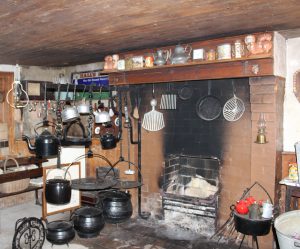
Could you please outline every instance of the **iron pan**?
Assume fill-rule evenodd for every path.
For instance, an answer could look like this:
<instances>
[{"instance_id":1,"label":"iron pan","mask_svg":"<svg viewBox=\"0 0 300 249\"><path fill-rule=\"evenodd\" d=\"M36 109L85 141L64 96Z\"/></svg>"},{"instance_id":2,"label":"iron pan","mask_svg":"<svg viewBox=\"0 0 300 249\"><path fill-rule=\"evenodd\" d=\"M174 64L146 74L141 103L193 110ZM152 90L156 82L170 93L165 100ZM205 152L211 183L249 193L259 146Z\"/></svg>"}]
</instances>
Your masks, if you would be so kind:
<instances>
[{"instance_id":1,"label":"iron pan","mask_svg":"<svg viewBox=\"0 0 300 249\"><path fill-rule=\"evenodd\" d=\"M129 189L141 187L143 184L141 182L135 181L126 181L118 180L116 185L115 185L111 188L118 189Z\"/></svg>"},{"instance_id":2,"label":"iron pan","mask_svg":"<svg viewBox=\"0 0 300 249\"><path fill-rule=\"evenodd\" d=\"M193 89L189 86L186 85L184 86L180 89L179 88L178 95L181 100L188 100L192 98L193 94Z\"/></svg>"},{"instance_id":3,"label":"iron pan","mask_svg":"<svg viewBox=\"0 0 300 249\"><path fill-rule=\"evenodd\" d=\"M211 121L218 118L220 115L222 111L222 108L220 100L216 97L212 95L208 95L204 97L200 99L199 99L196 105L196 112L198 116L202 119L206 121Z\"/></svg>"},{"instance_id":4,"label":"iron pan","mask_svg":"<svg viewBox=\"0 0 300 249\"><path fill-rule=\"evenodd\" d=\"M101 190L109 188L117 184L117 180L109 178L82 178L73 180L71 185L72 189L83 190Z\"/></svg>"}]
</instances>

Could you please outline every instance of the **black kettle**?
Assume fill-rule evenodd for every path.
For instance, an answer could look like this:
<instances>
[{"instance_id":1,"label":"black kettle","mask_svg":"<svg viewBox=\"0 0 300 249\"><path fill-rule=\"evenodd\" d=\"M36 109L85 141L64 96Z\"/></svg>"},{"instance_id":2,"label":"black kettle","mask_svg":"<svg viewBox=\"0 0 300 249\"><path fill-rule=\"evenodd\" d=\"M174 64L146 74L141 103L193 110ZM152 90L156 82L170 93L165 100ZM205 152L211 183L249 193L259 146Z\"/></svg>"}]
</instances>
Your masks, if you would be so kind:
<instances>
[{"instance_id":1,"label":"black kettle","mask_svg":"<svg viewBox=\"0 0 300 249\"><path fill-rule=\"evenodd\" d=\"M37 133L36 128L34 128L36 135L35 141L35 145L32 145L28 136L24 135L22 137L27 143L29 150L35 152L36 156L39 157L46 157L57 156L58 154L58 150L60 143L58 138L52 134L46 129L40 134ZM51 126L47 120L47 122L43 121L43 125L38 127L37 129L44 126ZM36 126L40 124L42 123L38 123Z\"/></svg>"},{"instance_id":2,"label":"black kettle","mask_svg":"<svg viewBox=\"0 0 300 249\"><path fill-rule=\"evenodd\" d=\"M106 132L108 133L103 134L100 138L101 143L102 147L102 149L111 149L116 147L117 139L112 133Z\"/></svg>"}]
</instances>

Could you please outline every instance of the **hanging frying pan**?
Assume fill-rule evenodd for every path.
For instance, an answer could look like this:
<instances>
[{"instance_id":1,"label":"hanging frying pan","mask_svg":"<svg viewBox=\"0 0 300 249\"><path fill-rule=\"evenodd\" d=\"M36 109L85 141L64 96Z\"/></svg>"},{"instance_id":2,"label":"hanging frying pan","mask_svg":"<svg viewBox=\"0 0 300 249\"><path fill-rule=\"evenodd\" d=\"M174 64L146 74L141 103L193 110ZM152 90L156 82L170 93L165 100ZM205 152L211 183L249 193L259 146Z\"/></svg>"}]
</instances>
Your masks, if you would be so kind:
<instances>
[{"instance_id":1,"label":"hanging frying pan","mask_svg":"<svg viewBox=\"0 0 300 249\"><path fill-rule=\"evenodd\" d=\"M178 95L181 100L188 100L192 98L193 92L194 92L192 87L187 84L189 83L185 83L183 87L180 90L179 88Z\"/></svg>"},{"instance_id":2,"label":"hanging frying pan","mask_svg":"<svg viewBox=\"0 0 300 249\"><path fill-rule=\"evenodd\" d=\"M211 94L211 81L208 81L208 95L198 100L196 106L196 112L198 116L202 119L206 121L210 121L214 120L219 117L222 111L222 108L220 100L216 97L212 95Z\"/></svg>"}]
</instances>

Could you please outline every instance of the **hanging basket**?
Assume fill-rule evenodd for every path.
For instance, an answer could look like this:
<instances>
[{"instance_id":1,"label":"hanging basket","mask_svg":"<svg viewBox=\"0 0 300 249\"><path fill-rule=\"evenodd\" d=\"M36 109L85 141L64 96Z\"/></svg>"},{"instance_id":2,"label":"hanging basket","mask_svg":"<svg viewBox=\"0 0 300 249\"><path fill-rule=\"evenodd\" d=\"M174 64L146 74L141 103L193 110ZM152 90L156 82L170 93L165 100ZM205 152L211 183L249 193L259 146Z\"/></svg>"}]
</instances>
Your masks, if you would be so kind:
<instances>
[{"instance_id":1,"label":"hanging basket","mask_svg":"<svg viewBox=\"0 0 300 249\"><path fill-rule=\"evenodd\" d=\"M11 181L0 184L0 192L6 194L22 191L28 188L30 182L30 178L25 178L19 180ZM6 168L7 161L10 160L14 161L17 167L17 171L20 171L19 165L16 159L15 159L11 157L6 157L4 164L4 174L8 174Z\"/></svg>"}]
</instances>

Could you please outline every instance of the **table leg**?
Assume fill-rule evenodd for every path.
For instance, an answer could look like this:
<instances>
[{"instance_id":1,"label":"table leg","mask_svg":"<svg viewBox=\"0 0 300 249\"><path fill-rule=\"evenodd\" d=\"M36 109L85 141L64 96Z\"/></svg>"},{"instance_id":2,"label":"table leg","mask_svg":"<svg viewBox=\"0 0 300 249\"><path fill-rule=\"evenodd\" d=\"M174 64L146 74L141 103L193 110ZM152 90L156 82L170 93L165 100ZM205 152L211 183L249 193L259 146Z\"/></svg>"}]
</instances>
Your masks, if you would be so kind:
<instances>
[{"instance_id":1,"label":"table leg","mask_svg":"<svg viewBox=\"0 0 300 249\"><path fill-rule=\"evenodd\" d=\"M36 189L35 192L35 203L36 205L40 205L41 206L42 205L39 200L38 195L38 189Z\"/></svg>"},{"instance_id":2,"label":"table leg","mask_svg":"<svg viewBox=\"0 0 300 249\"><path fill-rule=\"evenodd\" d=\"M290 211L291 198L292 190L289 186L287 186L286 191L285 206L285 212Z\"/></svg>"}]
</instances>

